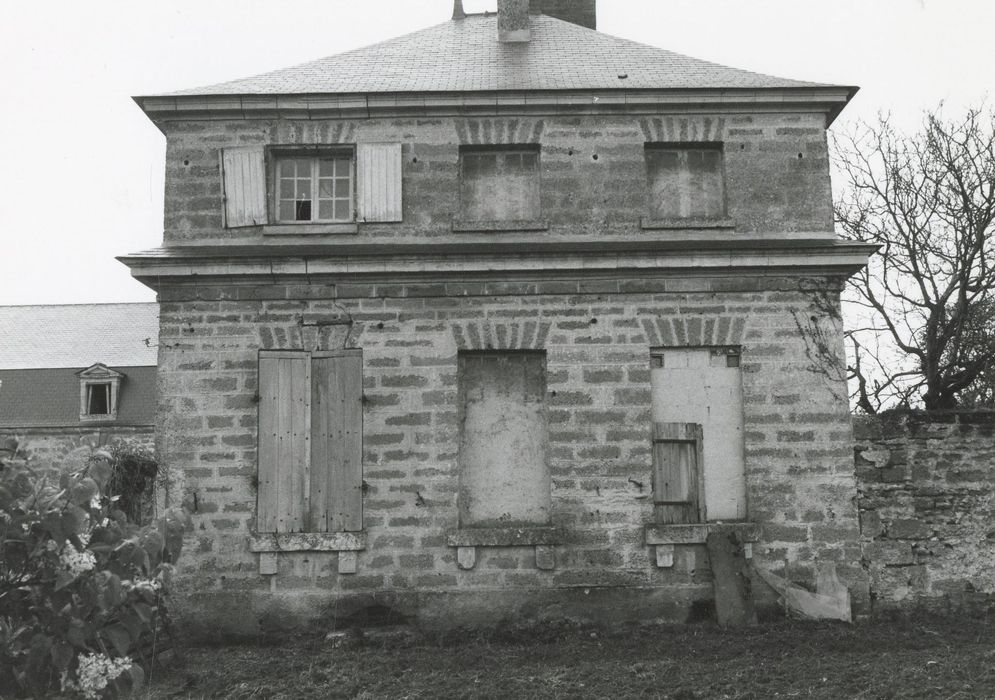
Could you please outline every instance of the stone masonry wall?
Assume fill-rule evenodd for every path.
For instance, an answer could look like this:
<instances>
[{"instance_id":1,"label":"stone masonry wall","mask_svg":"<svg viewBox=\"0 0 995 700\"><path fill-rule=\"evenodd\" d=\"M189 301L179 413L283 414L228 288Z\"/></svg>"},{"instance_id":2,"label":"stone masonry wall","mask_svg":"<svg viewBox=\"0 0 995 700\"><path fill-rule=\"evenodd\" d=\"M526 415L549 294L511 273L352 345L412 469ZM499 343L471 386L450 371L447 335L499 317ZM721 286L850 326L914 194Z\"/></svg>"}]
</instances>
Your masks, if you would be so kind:
<instances>
[{"instance_id":1,"label":"stone masonry wall","mask_svg":"<svg viewBox=\"0 0 995 700\"><path fill-rule=\"evenodd\" d=\"M154 447L153 426L125 427L111 427L97 428L34 428L30 429L0 428L0 438L13 437L18 440L18 448L32 463L47 466L60 464L65 457L81 447L102 447L123 441L151 449Z\"/></svg>"},{"instance_id":2,"label":"stone masonry wall","mask_svg":"<svg viewBox=\"0 0 995 700\"><path fill-rule=\"evenodd\" d=\"M645 142L723 142L728 216L736 221L736 233L833 232L833 222L824 116L820 114L717 115L658 116L654 117L590 116L534 118L437 118L309 121L295 120L197 121L161 124L167 136L165 209L165 244L202 244L237 240L244 243L317 241L314 237L266 236L256 227L223 229L219 148L242 145L327 145L390 141L403 143L403 225L362 223L359 236L324 237L320 242L365 243L428 240L436 242L454 236L450 225L459 208L459 146L469 144L540 144L541 216L550 223L544 238L591 235L603 237L647 234L640 227L640 218L647 216ZM462 242L494 241L494 234L455 233ZM500 240L511 240L519 234L503 233ZM533 232L523 235L530 242L537 235Z\"/></svg>"},{"instance_id":3,"label":"stone masonry wall","mask_svg":"<svg viewBox=\"0 0 995 700\"><path fill-rule=\"evenodd\" d=\"M858 482L863 557L869 573L874 607L926 606L941 609L957 608L988 609L995 600L995 411L964 412L895 412L878 416L862 416L854 418L856 471Z\"/></svg>"},{"instance_id":4,"label":"stone masonry wall","mask_svg":"<svg viewBox=\"0 0 995 700\"><path fill-rule=\"evenodd\" d=\"M364 284L174 288L161 293L159 454L173 473L183 475L175 495L195 511L194 526L180 566L181 617L202 634L219 629L246 634L308 620L339 618L362 606L382 605L427 625L552 615L608 620L686 619L692 610L707 610L712 594L707 558L701 546L678 546L673 568L657 568L642 529L652 523L649 349L654 346L742 345L749 519L762 524L762 542L753 549L758 562L797 581L812 581L815 562L834 560L859 601L867 599L859 550L848 409L842 382L826 369L800 327L820 324L830 338L838 331L832 318L819 319L818 288L833 294L834 284L819 280L697 278L380 285ZM337 345L364 349L364 525L368 540L355 574L338 574L335 552L280 553L278 574L263 577L247 543L255 512L257 350L301 347L302 319L313 314L351 318L351 324L333 326ZM538 570L532 548L479 548L476 567L462 571L444 533L457 526L457 353L460 347L537 347L546 349L552 521L567 532L552 570Z\"/></svg>"}]
</instances>

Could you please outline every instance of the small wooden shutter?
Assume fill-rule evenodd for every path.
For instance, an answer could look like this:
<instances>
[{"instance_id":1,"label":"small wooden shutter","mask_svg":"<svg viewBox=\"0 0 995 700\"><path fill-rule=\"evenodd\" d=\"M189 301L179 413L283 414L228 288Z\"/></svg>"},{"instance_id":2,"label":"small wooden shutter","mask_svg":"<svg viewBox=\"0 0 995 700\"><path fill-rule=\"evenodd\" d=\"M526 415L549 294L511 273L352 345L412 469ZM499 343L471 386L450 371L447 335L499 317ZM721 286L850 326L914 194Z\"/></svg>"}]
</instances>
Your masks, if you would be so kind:
<instances>
[{"instance_id":1,"label":"small wooden shutter","mask_svg":"<svg viewBox=\"0 0 995 700\"><path fill-rule=\"evenodd\" d=\"M362 531L362 351L357 349L313 353L311 380L312 402L311 481L310 526L315 532Z\"/></svg>"},{"instance_id":2,"label":"small wooden shutter","mask_svg":"<svg viewBox=\"0 0 995 700\"><path fill-rule=\"evenodd\" d=\"M305 530L305 511L310 481L308 470L310 444L311 401L310 394L310 363L307 354L302 352L261 351L259 361L258 491L257 502L257 531L265 533L274 532L301 532Z\"/></svg>"},{"instance_id":3,"label":"small wooden shutter","mask_svg":"<svg viewBox=\"0 0 995 700\"><path fill-rule=\"evenodd\" d=\"M654 423L654 461L653 484L655 519L662 524L704 522L702 470L702 428L700 424L671 423Z\"/></svg>"},{"instance_id":4,"label":"small wooden shutter","mask_svg":"<svg viewBox=\"0 0 995 700\"><path fill-rule=\"evenodd\" d=\"M359 221L378 222L402 222L402 148L400 143L369 143L357 145L357 215Z\"/></svg>"},{"instance_id":5,"label":"small wooden shutter","mask_svg":"<svg viewBox=\"0 0 995 700\"><path fill-rule=\"evenodd\" d=\"M264 148L259 146L224 148L221 158L225 220L224 225L228 228L267 224L267 209L266 178Z\"/></svg>"}]
</instances>

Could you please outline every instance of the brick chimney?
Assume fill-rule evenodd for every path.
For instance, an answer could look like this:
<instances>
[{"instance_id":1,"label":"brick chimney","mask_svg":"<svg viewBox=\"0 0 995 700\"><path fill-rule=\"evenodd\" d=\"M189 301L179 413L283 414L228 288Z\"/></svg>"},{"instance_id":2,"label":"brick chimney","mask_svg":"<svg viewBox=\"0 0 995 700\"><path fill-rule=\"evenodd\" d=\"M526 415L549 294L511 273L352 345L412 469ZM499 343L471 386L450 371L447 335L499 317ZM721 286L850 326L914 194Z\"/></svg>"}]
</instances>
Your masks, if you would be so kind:
<instances>
[{"instance_id":1,"label":"brick chimney","mask_svg":"<svg viewBox=\"0 0 995 700\"><path fill-rule=\"evenodd\" d=\"M591 29L596 29L596 0L532 0L535 11Z\"/></svg>"},{"instance_id":2,"label":"brick chimney","mask_svg":"<svg viewBox=\"0 0 995 700\"><path fill-rule=\"evenodd\" d=\"M498 37L500 42L507 43L518 43L530 41L531 37L529 12L530 8L530 0L498 0Z\"/></svg>"}]
</instances>

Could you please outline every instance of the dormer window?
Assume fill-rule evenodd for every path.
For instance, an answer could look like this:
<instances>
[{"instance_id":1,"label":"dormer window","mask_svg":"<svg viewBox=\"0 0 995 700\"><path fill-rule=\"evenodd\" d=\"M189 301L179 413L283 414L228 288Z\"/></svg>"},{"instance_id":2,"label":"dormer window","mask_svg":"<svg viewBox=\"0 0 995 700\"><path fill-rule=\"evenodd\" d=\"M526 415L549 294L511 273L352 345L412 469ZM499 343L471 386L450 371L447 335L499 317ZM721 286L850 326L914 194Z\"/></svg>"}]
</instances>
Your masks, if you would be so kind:
<instances>
[{"instance_id":1,"label":"dormer window","mask_svg":"<svg viewBox=\"0 0 995 700\"><path fill-rule=\"evenodd\" d=\"M76 374L80 381L80 421L92 422L97 421L111 421L116 420L117 416L121 381L124 375L111 369L100 363L98 363Z\"/></svg>"}]
</instances>

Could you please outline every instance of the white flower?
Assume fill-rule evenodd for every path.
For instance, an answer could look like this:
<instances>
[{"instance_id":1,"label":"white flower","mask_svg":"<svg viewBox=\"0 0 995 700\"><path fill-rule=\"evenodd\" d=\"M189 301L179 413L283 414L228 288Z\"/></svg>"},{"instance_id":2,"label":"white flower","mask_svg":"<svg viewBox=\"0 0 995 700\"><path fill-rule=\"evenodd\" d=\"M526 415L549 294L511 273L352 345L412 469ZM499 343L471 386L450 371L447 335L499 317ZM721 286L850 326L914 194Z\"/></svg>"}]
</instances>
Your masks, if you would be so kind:
<instances>
[{"instance_id":1,"label":"white flower","mask_svg":"<svg viewBox=\"0 0 995 700\"><path fill-rule=\"evenodd\" d=\"M71 542L66 542L60 554L60 561L73 578L93 569L96 565L96 561L94 553L88 550L79 551ZM86 541L83 541L83 535L79 537L84 546L88 543L89 536L86 536Z\"/></svg>"},{"instance_id":2,"label":"white flower","mask_svg":"<svg viewBox=\"0 0 995 700\"><path fill-rule=\"evenodd\" d=\"M97 700L109 683L131 668L133 663L129 656L112 659L103 654L93 653L91 654L81 654L78 658L78 664L76 673L78 681L74 682L70 679L68 672L63 673L61 679L62 691L76 691L88 700Z\"/></svg>"}]
</instances>

